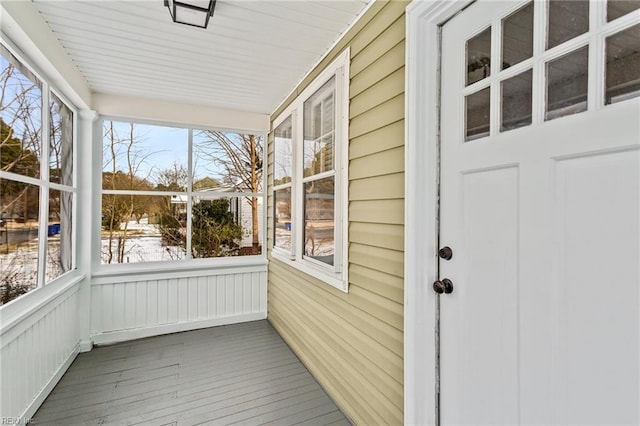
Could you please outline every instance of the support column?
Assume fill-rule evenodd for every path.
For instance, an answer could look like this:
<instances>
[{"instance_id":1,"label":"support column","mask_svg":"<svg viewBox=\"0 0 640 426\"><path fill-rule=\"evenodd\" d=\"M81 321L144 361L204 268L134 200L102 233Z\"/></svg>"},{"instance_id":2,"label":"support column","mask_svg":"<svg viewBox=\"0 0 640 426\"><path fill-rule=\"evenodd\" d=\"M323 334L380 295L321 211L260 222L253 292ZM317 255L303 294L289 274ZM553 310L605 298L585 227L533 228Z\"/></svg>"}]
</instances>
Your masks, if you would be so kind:
<instances>
[{"instance_id":1,"label":"support column","mask_svg":"<svg viewBox=\"0 0 640 426\"><path fill-rule=\"evenodd\" d=\"M91 351L93 344L91 337L91 276L93 271L96 236L94 222L99 221L95 212L99 203L99 191L94 191L96 170L99 178L101 169L100 158L99 139L96 128L98 115L95 111L86 109L79 112L77 131L77 162L77 199L76 219L77 235L76 263L78 270L84 274L86 278L80 283L78 313L80 337L80 352Z\"/></svg>"}]
</instances>

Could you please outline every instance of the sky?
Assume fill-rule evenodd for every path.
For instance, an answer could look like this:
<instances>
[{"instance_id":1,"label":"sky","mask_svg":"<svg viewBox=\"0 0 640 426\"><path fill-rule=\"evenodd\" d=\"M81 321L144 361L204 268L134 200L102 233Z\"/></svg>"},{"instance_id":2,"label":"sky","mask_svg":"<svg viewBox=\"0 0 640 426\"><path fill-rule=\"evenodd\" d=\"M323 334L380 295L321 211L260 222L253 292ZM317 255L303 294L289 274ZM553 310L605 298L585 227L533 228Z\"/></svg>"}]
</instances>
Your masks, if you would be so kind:
<instances>
[{"instance_id":1,"label":"sky","mask_svg":"<svg viewBox=\"0 0 640 426\"><path fill-rule=\"evenodd\" d=\"M134 128L135 146L137 151L136 156L139 167L136 176L144 177L151 182L156 183L160 171L174 168L174 164L188 168L188 129L135 123ZM211 162L200 158L195 161L196 165L194 172L196 180L207 176L215 178L219 178L222 171ZM126 145L118 145L116 166L118 170L128 170L126 151ZM128 122L114 122L114 130L118 138L126 140L129 136L130 128ZM103 147L103 155L109 155L109 139L105 137ZM198 131L194 129L194 145L203 138L198 136ZM103 162L103 170L108 171L112 170L112 164ZM105 120L105 135L106 135L109 122Z\"/></svg>"},{"instance_id":2,"label":"sky","mask_svg":"<svg viewBox=\"0 0 640 426\"><path fill-rule=\"evenodd\" d=\"M188 129L136 123L134 129L135 145L133 157L137 176L146 179L154 184L158 184L158 175L161 171L174 168L174 164L188 170ZM194 129L194 180L210 177L222 181L223 173L222 169L211 160L211 155L196 159L196 153L203 151L196 149L196 145L201 144L205 138L199 135L199 131ZM16 91L23 87L29 87L34 84L29 78L16 69L11 79L3 91L3 103L15 98ZM0 112L0 116L8 123L13 124L16 138L23 139L24 125L19 121L12 120L16 113L17 103L10 105L4 105ZM40 129L41 122L40 117L41 111L38 106L41 101L41 91L39 87L35 87L28 93L32 99L30 116L36 131ZM118 143L116 149L116 169L122 171L128 171L129 167L127 163L126 143ZM111 155L107 136L107 127L110 121L105 121L103 145L103 171L111 171L113 166L110 161L105 162ZM125 141L129 138L130 126L129 122L121 122L113 121L116 140ZM8 68L9 62L4 56L0 54L0 65L3 72ZM28 147L33 149L38 147Z\"/></svg>"}]
</instances>

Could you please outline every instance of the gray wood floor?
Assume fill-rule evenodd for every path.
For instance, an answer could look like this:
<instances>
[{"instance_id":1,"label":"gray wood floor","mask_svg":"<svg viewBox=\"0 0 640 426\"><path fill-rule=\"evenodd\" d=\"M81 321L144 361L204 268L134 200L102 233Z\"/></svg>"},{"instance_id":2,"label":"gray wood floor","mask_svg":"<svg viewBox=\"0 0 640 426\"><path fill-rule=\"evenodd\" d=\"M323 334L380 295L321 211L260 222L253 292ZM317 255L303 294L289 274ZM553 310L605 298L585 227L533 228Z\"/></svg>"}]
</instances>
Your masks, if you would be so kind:
<instances>
[{"instance_id":1,"label":"gray wood floor","mask_svg":"<svg viewBox=\"0 0 640 426\"><path fill-rule=\"evenodd\" d=\"M258 321L154 337L95 349L88 353L80 354L35 415L34 424L142 424L161 425L232 424L255 425L349 425L349 422L267 321Z\"/></svg>"}]
</instances>

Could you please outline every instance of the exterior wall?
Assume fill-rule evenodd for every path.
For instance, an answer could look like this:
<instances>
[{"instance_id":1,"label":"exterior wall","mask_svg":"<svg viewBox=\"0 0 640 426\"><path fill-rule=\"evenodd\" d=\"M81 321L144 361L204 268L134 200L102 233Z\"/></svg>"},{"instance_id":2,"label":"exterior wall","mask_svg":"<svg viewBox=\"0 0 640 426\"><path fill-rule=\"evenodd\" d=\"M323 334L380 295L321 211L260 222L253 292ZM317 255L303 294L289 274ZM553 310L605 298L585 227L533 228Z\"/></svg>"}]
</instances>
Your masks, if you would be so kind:
<instances>
[{"instance_id":1,"label":"exterior wall","mask_svg":"<svg viewBox=\"0 0 640 426\"><path fill-rule=\"evenodd\" d=\"M247 265L215 269L168 272L146 272L140 275L119 275L97 276L92 279L91 324L91 337L93 342L98 344L129 340L156 335L240 322L257 320L266 318L266 267L263 260L259 265Z\"/></svg>"},{"instance_id":2,"label":"exterior wall","mask_svg":"<svg viewBox=\"0 0 640 426\"><path fill-rule=\"evenodd\" d=\"M403 420L403 353L404 163L405 1L376 2L271 118L273 119L338 55L349 45L351 50L349 128L349 294L344 293L278 261L269 254L268 319L346 414L357 424L401 424ZM273 246L273 196L268 197L269 248ZM273 182L273 133L269 141L269 182Z\"/></svg>"},{"instance_id":3,"label":"exterior wall","mask_svg":"<svg viewBox=\"0 0 640 426\"><path fill-rule=\"evenodd\" d=\"M3 420L15 424L27 424L26 420L31 418L75 358L79 351L80 333L78 319L78 296L81 278L59 281L39 289L3 307L0 317L0 391L0 414Z\"/></svg>"}]
</instances>

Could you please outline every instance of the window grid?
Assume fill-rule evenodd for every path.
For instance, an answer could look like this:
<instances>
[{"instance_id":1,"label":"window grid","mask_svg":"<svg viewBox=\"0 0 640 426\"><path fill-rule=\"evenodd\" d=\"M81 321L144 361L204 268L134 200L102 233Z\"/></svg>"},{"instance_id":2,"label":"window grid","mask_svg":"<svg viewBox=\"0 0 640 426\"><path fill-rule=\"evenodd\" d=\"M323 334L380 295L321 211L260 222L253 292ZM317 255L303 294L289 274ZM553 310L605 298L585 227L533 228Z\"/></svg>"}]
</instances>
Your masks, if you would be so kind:
<instances>
[{"instance_id":1,"label":"window grid","mask_svg":"<svg viewBox=\"0 0 640 426\"><path fill-rule=\"evenodd\" d=\"M20 237L13 243L8 243L9 227L15 228L14 222L18 220L15 215L3 216L3 229L6 239L1 256L10 256L2 261L2 284L26 286L27 291L44 286L75 268L76 176L75 164L76 124L77 111L42 78L26 62L13 53L8 46L0 43L0 53L3 63L2 73L4 80L3 93L11 94L11 84L31 84L39 89L37 99L30 99L36 102L36 116L39 121L36 140L25 149L32 151L39 164L36 176L28 176L28 169L25 174L9 169L12 159L2 166L8 167L0 172L0 179L9 185L25 185L25 192L29 186L37 190L37 243L35 247ZM10 105L20 95L16 92L14 100L11 96L3 97L2 113L4 126L17 132L16 137L26 129L19 123L30 115L34 104L20 104L15 111ZM12 275L12 256L25 257L34 253L36 257L35 268L35 282L30 282L28 268L24 266L19 267L20 276ZM56 147L56 142L68 151L64 162L66 174L62 175L63 171L60 162L51 163L52 147ZM56 123L53 116L55 105L65 109L64 122ZM25 199L22 219L26 225L32 217ZM64 197L64 206L52 206L50 202L53 194L58 194L57 200L60 203ZM65 217L52 218L52 208L58 212L58 217L64 211ZM52 235L60 241L56 244L49 239ZM55 165L58 182L51 172ZM54 129L53 124L59 124L59 133ZM15 74L9 73L10 67L14 67ZM51 220L61 222L57 224L50 223Z\"/></svg>"},{"instance_id":2,"label":"window grid","mask_svg":"<svg viewBox=\"0 0 640 426\"><path fill-rule=\"evenodd\" d=\"M587 32L548 48L546 43L548 23L549 3L534 1L533 34L533 56L505 69L493 65L490 74L466 86L467 72L461 73L466 81L461 82L461 94L464 99L479 92L487 87L491 87L490 109L490 135L493 136L513 129L501 130L502 103L501 96L501 87L503 82L513 77L521 75L529 70L533 70L531 124L539 124L545 122L547 98L546 94L547 76L545 71L549 63L588 46L588 68L586 69L588 78L587 103L585 111L591 111L605 107L605 69L606 65L605 44L607 37L617 34L640 22L640 11L635 10L607 23L606 14L607 2L591 1L589 5L589 27ZM483 27L467 40L471 40L491 28L491 59L496 63L502 63L503 33L503 21L529 5L529 1L520 3L502 15L493 20L490 27ZM482 136L465 136L465 141L472 141ZM463 101L460 106L466 110L464 116L469 116Z\"/></svg>"},{"instance_id":3,"label":"window grid","mask_svg":"<svg viewBox=\"0 0 640 426\"><path fill-rule=\"evenodd\" d=\"M260 170L264 161L264 136L246 133L204 129L188 128L141 121L124 121L114 118L102 117L103 123L114 123L118 126L140 126L151 128L158 132L172 131L183 132L186 155L186 164L173 163L176 168L184 167L184 184L174 188L157 189L164 185L160 180L150 181L150 185L157 188L135 189L108 189L105 182L105 173L113 160L103 157L103 176L101 185L102 205L102 214L105 215L105 196L124 196L153 198L156 204L168 203L184 204L183 212L167 212L180 236L176 235L171 240L174 244L165 244L165 236L171 237L172 232L159 230L162 241L161 247L151 247L156 251L147 253L149 258L140 257L145 253L138 255L139 259L119 255L122 259L113 260L111 253L114 243L110 238L108 244L112 246L107 257L103 252L105 241L101 237L101 262L103 266L114 264L145 263L168 260L158 258L160 252L165 249L171 261L182 261L206 258L207 259L253 255L264 255L263 245L264 219L264 176ZM218 191L216 186L209 188L197 188L193 185L212 176L200 176L207 168L196 170L196 163L216 162L220 159L213 155L216 148L210 148L206 158L197 158L203 155L195 145L203 143L202 133L215 134L219 138L229 136L227 152L234 152L236 147L230 140L253 137L255 141L256 165L246 166L260 168L258 175L258 191L244 188L241 178L230 184L232 188ZM228 206L224 213L239 226L243 226L239 234L234 233L232 246L228 252L223 246L221 251L210 251L207 247L207 241L213 241L219 238L232 238L228 231L211 229L208 220L219 213L217 207L205 205L217 200L227 200ZM243 217L234 208L238 199L241 204L246 202L242 209L251 209L251 218ZM246 239L258 233L259 252L255 251L255 246L250 252ZM258 229L253 229L252 199L257 200ZM142 156L147 164L154 155L163 152L159 148ZM238 154L237 158L227 159L230 164L241 165L245 163ZM198 228L193 227L196 216L203 220ZM193 255L196 238L199 242L197 255ZM136 133L133 137L141 143L144 137ZM154 173L162 170L154 162ZM221 180L216 183L222 187L227 184ZM150 218L152 212L145 212L145 217ZM108 141L105 133L103 147ZM182 222L175 226L175 221ZM206 232L214 232L211 236Z\"/></svg>"}]
</instances>

